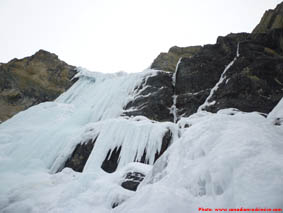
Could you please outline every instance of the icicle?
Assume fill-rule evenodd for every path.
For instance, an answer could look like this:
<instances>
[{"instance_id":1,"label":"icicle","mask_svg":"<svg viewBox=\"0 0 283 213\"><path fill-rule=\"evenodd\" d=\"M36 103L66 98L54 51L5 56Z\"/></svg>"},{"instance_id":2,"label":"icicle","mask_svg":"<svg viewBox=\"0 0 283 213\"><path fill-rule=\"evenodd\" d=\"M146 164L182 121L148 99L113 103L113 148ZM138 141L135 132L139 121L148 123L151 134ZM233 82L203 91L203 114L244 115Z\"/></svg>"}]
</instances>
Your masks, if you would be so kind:
<instances>
[{"instance_id":1,"label":"icicle","mask_svg":"<svg viewBox=\"0 0 283 213\"><path fill-rule=\"evenodd\" d=\"M199 112L203 110L207 107L215 104L217 102L215 101L209 102L211 101L209 101L214 94L217 90L218 89L220 84L226 79L225 75L226 73L231 67L235 62L240 55L239 52L239 41L237 45L236 55L232 61L226 66L222 74L221 75L219 80L216 85L212 88L209 95L206 99L204 103L198 108L197 112Z\"/></svg>"}]
</instances>

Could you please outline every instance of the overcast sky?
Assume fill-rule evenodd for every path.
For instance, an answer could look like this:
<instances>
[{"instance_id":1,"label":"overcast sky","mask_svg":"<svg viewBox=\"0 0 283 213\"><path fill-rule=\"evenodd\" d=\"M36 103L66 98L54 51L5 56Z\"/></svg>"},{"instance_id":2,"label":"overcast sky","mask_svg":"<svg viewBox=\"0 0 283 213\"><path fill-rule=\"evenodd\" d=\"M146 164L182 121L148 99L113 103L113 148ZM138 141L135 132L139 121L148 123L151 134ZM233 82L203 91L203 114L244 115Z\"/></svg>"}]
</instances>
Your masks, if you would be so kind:
<instances>
[{"instance_id":1,"label":"overcast sky","mask_svg":"<svg viewBox=\"0 0 283 213\"><path fill-rule=\"evenodd\" d=\"M167 52L170 47L175 45L180 46L201 45L209 43L215 43L217 36L227 34L231 32L251 32L262 16L265 10L273 8L283 0L0 0L0 62L7 62L14 58L20 58L31 55L40 49L44 49L57 54L59 58L70 64L87 68L94 71L107 72L116 72L122 70L128 72L137 72L149 67L156 56L161 52Z\"/></svg>"}]
</instances>

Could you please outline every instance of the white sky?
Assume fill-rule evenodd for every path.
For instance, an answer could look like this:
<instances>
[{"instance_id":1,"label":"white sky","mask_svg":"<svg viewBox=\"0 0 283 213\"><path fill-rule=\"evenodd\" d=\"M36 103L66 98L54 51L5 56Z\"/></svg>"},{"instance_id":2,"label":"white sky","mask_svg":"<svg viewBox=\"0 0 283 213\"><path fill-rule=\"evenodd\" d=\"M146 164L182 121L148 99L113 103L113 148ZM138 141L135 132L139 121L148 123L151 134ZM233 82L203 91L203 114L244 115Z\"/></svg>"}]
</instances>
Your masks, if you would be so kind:
<instances>
[{"instance_id":1,"label":"white sky","mask_svg":"<svg viewBox=\"0 0 283 213\"><path fill-rule=\"evenodd\" d=\"M283 0L0 0L0 62L7 62L13 58L20 58L31 55L40 49L44 49L57 54L59 58L72 65L85 67L91 70L103 72L116 72L122 70L128 72L138 72L148 67L160 52L167 52L170 47L176 45L180 46L201 45L209 43L215 43L217 36L227 34L231 32L250 32L260 20L265 10L273 8Z\"/></svg>"}]
</instances>

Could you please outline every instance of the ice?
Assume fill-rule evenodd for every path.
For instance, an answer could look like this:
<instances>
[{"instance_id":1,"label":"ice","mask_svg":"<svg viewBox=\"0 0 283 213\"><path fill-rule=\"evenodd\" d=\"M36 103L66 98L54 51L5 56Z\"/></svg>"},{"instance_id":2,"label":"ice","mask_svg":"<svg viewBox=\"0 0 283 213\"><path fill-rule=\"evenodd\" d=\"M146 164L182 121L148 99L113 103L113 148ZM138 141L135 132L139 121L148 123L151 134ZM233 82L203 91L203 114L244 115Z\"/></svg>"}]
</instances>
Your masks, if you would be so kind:
<instances>
[{"instance_id":1,"label":"ice","mask_svg":"<svg viewBox=\"0 0 283 213\"><path fill-rule=\"evenodd\" d=\"M170 112L173 116L173 122L176 123L178 119L178 110L176 106L177 100L177 96L174 91L174 95L172 96L173 102L172 106L170 108ZM180 62L181 64L182 57L180 57L176 65L175 72L173 73L172 80L172 84L175 92L176 82L177 74L179 66Z\"/></svg>"},{"instance_id":2,"label":"ice","mask_svg":"<svg viewBox=\"0 0 283 213\"><path fill-rule=\"evenodd\" d=\"M37 105L17 114L17 115L0 125L0 211L7 212L42 212L42 208L47 212L60 212L79 211L90 211L95 205L97 211L102 212L111 207L115 199L125 200L132 193L122 188L117 181L121 179L121 173L123 166L129 166L128 162L139 161L146 150L146 160L152 165L156 154L161 148L163 135L170 130L174 138L176 134L176 125L169 122L158 123L141 116L130 118L121 118L123 108L133 96L137 87L149 76L155 75L158 71L150 70L134 74L119 73L113 74L104 74L91 72L79 67L79 72L76 77L77 81L72 87L53 102L47 102ZM84 173L80 174L66 169L59 173L55 174L62 166L66 160L72 153L77 144L89 139L91 137L98 137L94 149L85 167ZM120 155L118 171L112 175L102 172L100 168L101 164L108 152L119 146L123 146ZM89 188L88 181L95 186Z\"/></svg>"},{"instance_id":3,"label":"ice","mask_svg":"<svg viewBox=\"0 0 283 213\"><path fill-rule=\"evenodd\" d=\"M143 117L143 119L131 118L127 119L123 118L109 119L103 122L93 123L87 126L85 131L80 137L82 141L86 141L97 138L92 152L83 171L88 171L92 170L96 171L99 169L107 155L108 151L112 151L116 148L122 147L120 155L118 169L131 162L140 161L145 151L146 151L146 160L149 164L153 164L155 156L155 153L160 153L163 138L167 131L171 131L173 135L173 138L176 137L177 131L175 125L169 122L163 122L161 123L152 121Z\"/></svg>"},{"instance_id":4,"label":"ice","mask_svg":"<svg viewBox=\"0 0 283 213\"><path fill-rule=\"evenodd\" d=\"M174 88L176 85L176 78L179 66L181 62L182 58L183 57L180 57L176 65L176 67L172 77L172 84Z\"/></svg>"},{"instance_id":5,"label":"ice","mask_svg":"<svg viewBox=\"0 0 283 213\"><path fill-rule=\"evenodd\" d=\"M177 95L173 95L172 100L173 98L173 104L170 109L170 112L173 116L173 122L176 123L178 119L177 113L177 109L178 110L176 106L177 100Z\"/></svg>"},{"instance_id":6,"label":"ice","mask_svg":"<svg viewBox=\"0 0 283 213\"><path fill-rule=\"evenodd\" d=\"M47 169L53 172L57 171L69 155L71 151L78 142L80 136L85 129L87 124L104 120L117 118L122 114L124 105L128 102L130 95L134 90L142 81L145 76L154 74L157 71L149 70L135 74L118 73L116 74L105 74L88 72L81 68L78 75L79 79L69 90L61 95L56 101L43 103L30 108L27 110L19 113L11 119L1 124L0 129L0 158L4 160L0 166L0 171L13 170L17 171L22 170L27 173L29 169L34 170L35 168L42 169Z\"/></svg>"}]
</instances>

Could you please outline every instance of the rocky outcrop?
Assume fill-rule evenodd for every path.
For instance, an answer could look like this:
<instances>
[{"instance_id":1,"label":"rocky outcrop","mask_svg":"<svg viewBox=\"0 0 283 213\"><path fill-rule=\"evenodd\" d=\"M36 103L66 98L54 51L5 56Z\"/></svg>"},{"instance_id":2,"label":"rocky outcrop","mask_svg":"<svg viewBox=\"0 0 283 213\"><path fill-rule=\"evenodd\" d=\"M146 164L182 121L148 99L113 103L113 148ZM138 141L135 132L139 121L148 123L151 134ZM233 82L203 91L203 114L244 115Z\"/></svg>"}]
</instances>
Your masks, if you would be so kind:
<instances>
[{"instance_id":1,"label":"rocky outcrop","mask_svg":"<svg viewBox=\"0 0 283 213\"><path fill-rule=\"evenodd\" d=\"M173 93L172 78L172 73L164 72L160 71L155 75L151 76L147 76L143 81L141 85L136 89L133 100L128 103L124 108L124 112L123 115L128 116L133 116L142 115L150 119L158 121L172 121L174 117L170 113L170 107L173 103L172 98Z\"/></svg>"},{"instance_id":2,"label":"rocky outcrop","mask_svg":"<svg viewBox=\"0 0 283 213\"><path fill-rule=\"evenodd\" d=\"M278 29L283 28L283 2L279 4L278 4L276 8L274 9L267 10L264 14L260 22L253 31L252 33L266 33L270 30L274 29Z\"/></svg>"},{"instance_id":3,"label":"rocky outcrop","mask_svg":"<svg viewBox=\"0 0 283 213\"><path fill-rule=\"evenodd\" d=\"M176 66L180 58L189 58L196 54L201 50L201 46L180 47L179 47L175 46L169 49L168 53L160 53L158 57L154 60L151 66L152 69L167 71L174 72L176 68Z\"/></svg>"},{"instance_id":4,"label":"rocky outcrop","mask_svg":"<svg viewBox=\"0 0 283 213\"><path fill-rule=\"evenodd\" d=\"M57 55L48 52L43 50L40 50L32 56L21 59L14 59L7 63L0 65L0 120L4 121L16 114L16 113L41 102L53 100L70 87L73 83L71 80L76 73L75 67L67 64L59 59Z\"/></svg>"},{"instance_id":5,"label":"rocky outcrop","mask_svg":"<svg viewBox=\"0 0 283 213\"><path fill-rule=\"evenodd\" d=\"M182 59L177 72L176 84L177 102L177 106L179 113L187 116L197 111L200 105L205 102L212 89L217 83L226 66L231 62L236 55L237 44L239 43L239 56L235 62L224 75L225 81L223 81L213 93L208 101L210 104L204 109L213 112L226 108L236 108L245 112L256 111L266 113L270 112L279 101L283 95L283 59L281 49L276 45L283 35L283 30L276 30L276 36L273 38L274 30L267 34L262 34L258 36L247 34L234 34L223 37L219 37L215 45L205 46L198 55L189 59L186 58Z\"/></svg>"},{"instance_id":6,"label":"rocky outcrop","mask_svg":"<svg viewBox=\"0 0 283 213\"><path fill-rule=\"evenodd\" d=\"M278 103L283 94L282 87L283 74L282 66L283 60L280 49L274 43L282 37L282 32L275 38L268 34L257 36L246 34L232 34L225 37L219 37L216 44L204 46L200 53L191 58L183 58L179 65L176 76L176 89L178 114L188 116L196 112L201 104L205 102L212 89L217 83L226 66L231 62L236 55L237 44L239 43L239 50L240 56L225 74L225 81L220 84L211 97L209 103L216 102L206 107L205 110L215 112L224 108L236 108L243 111L257 111L267 113Z\"/></svg>"}]
</instances>

